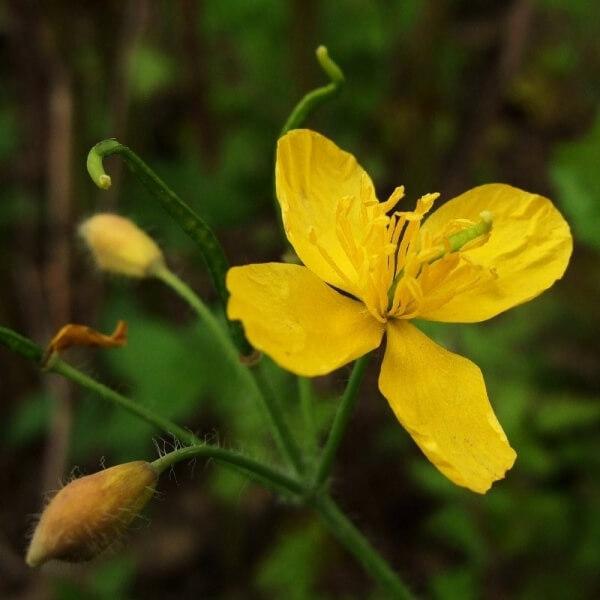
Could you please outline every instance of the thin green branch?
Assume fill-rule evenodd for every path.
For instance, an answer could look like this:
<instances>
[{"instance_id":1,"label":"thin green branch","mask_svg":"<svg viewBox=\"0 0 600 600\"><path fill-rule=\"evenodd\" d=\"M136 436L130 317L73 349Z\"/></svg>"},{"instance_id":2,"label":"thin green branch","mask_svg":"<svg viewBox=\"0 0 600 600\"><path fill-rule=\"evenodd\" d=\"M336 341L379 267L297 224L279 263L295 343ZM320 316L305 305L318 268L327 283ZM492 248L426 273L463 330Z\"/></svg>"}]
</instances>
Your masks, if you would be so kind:
<instances>
[{"instance_id":1,"label":"thin green branch","mask_svg":"<svg viewBox=\"0 0 600 600\"><path fill-rule=\"evenodd\" d=\"M328 85L320 87L306 94L298 103L294 108L285 123L281 131L280 136L282 136L290 130L300 127L315 110L338 93L345 80L343 73L337 64L331 59L325 46L319 46L316 51L317 60L331 81Z\"/></svg>"},{"instance_id":2,"label":"thin green branch","mask_svg":"<svg viewBox=\"0 0 600 600\"><path fill-rule=\"evenodd\" d=\"M304 428L304 436L306 452L308 458L308 462L312 462L316 455L318 447L318 436L317 427L315 422L314 405L314 393L312 387L312 383L310 379L305 377L297 377L298 393Z\"/></svg>"},{"instance_id":3,"label":"thin green branch","mask_svg":"<svg viewBox=\"0 0 600 600\"><path fill-rule=\"evenodd\" d=\"M284 489L297 495L302 495L304 491L303 485L291 477L276 469L240 453L207 444L190 431L144 406L122 395L75 368L57 356L49 365L47 372L53 372L60 375L84 388L97 394L100 398L113 404L140 418L158 429L175 437L190 446L177 450L180 460L184 460L188 455L212 457L220 463L237 469L258 481L268 483L275 487ZM43 355L43 350L29 339L7 328L0 327L0 343L17 353L39 365ZM173 452L157 460L155 466L161 470L160 465L164 468L177 461Z\"/></svg>"},{"instance_id":4,"label":"thin green branch","mask_svg":"<svg viewBox=\"0 0 600 600\"><path fill-rule=\"evenodd\" d=\"M296 495L300 496L304 494L304 488L302 484L288 475L243 454L207 444L181 448L164 455L152 463L159 473L179 462L191 459L196 457L211 458L218 462L234 466L241 471L249 474L255 478L279 489L283 489Z\"/></svg>"},{"instance_id":5,"label":"thin green branch","mask_svg":"<svg viewBox=\"0 0 600 600\"><path fill-rule=\"evenodd\" d=\"M42 359L44 354L43 350L39 346L29 339L14 331L8 328L0 327L0 343L12 351L34 362L39 365Z\"/></svg>"},{"instance_id":6,"label":"thin green branch","mask_svg":"<svg viewBox=\"0 0 600 600\"><path fill-rule=\"evenodd\" d=\"M198 245L224 310L226 310L229 295L224 282L229 265L222 247L214 233L207 223L170 189L142 159L130 149L112 138L96 144L89 152L87 162L88 173L96 185L102 189L108 189L111 184L111 177L104 171L103 158L115 154L121 156L131 171L150 193L179 225ZM230 335L242 356L251 355L252 349L245 336L239 322L229 321Z\"/></svg>"},{"instance_id":7,"label":"thin green branch","mask_svg":"<svg viewBox=\"0 0 600 600\"><path fill-rule=\"evenodd\" d=\"M371 355L367 354L357 360L354 365L350 378L342 396L339 406L316 472L315 479L315 487L318 488L325 483L331 470L336 453L340 444L356 403L358 396L358 390L362 380Z\"/></svg>"},{"instance_id":8,"label":"thin green branch","mask_svg":"<svg viewBox=\"0 0 600 600\"><path fill-rule=\"evenodd\" d=\"M305 500L316 510L333 534L348 551L354 555L375 580L395 598L408 599L412 597L407 588L384 560L327 494L311 495L304 483L268 465L237 452L205 444L191 432L124 396L76 369L58 357L51 364L48 369L95 393L100 397L153 425L164 432L171 434L191 445L168 454L154 461L154 465L160 472L177 462L199 456L213 459L219 463L237 470L261 484L279 491L285 491ZM39 366L43 355L42 349L27 338L5 327L0 327L0 343ZM359 378L356 366L350 381Z\"/></svg>"},{"instance_id":9,"label":"thin green branch","mask_svg":"<svg viewBox=\"0 0 600 600\"><path fill-rule=\"evenodd\" d=\"M363 566L368 573L390 594L389 598L396 600L411 600L413 596L407 587L381 555L377 552L364 536L354 525L329 496L323 495L315 498L312 505L318 512L322 520L338 540Z\"/></svg>"},{"instance_id":10,"label":"thin green branch","mask_svg":"<svg viewBox=\"0 0 600 600\"><path fill-rule=\"evenodd\" d=\"M138 403L115 391L82 372L61 359L55 358L47 371L58 374L88 390L93 392L103 399L121 408L163 431L188 444L202 443L193 433L160 415L143 405Z\"/></svg>"},{"instance_id":11,"label":"thin green branch","mask_svg":"<svg viewBox=\"0 0 600 600\"><path fill-rule=\"evenodd\" d=\"M208 327L214 339L222 349L226 356L229 362L233 363L239 370L242 366L239 354L216 317L208 307L192 289L179 277L166 267L158 269L155 273L155 277L163 282L170 288L191 307L206 327Z\"/></svg>"},{"instance_id":12,"label":"thin green branch","mask_svg":"<svg viewBox=\"0 0 600 600\"><path fill-rule=\"evenodd\" d=\"M301 473L303 468L301 453L283 415L278 400L273 393L263 370L264 366L260 363L251 369L240 361L239 356L229 338L224 334L220 324L214 315L189 286L176 275L165 269L158 272L157 276L185 301L197 314L200 319L210 330L228 361L236 371L245 385L260 403L269 421L273 436L281 452L293 467L297 473Z\"/></svg>"},{"instance_id":13,"label":"thin green branch","mask_svg":"<svg viewBox=\"0 0 600 600\"><path fill-rule=\"evenodd\" d=\"M301 451L296 442L295 438L292 434L283 413L279 400L274 393L268 378L266 371L266 365L264 361L261 361L251 368L254 378L262 396L270 418L274 426L273 428L277 433L277 437L285 455L298 475L304 471L304 465Z\"/></svg>"},{"instance_id":14,"label":"thin green branch","mask_svg":"<svg viewBox=\"0 0 600 600\"><path fill-rule=\"evenodd\" d=\"M281 130L279 137L285 135L288 131L301 127L316 109L337 95L345 80L342 70L331 58L326 47L322 45L316 49L316 57L321 67L330 80L330 84L314 89L303 96L290 113ZM273 179L273 198L275 213L277 217L279 228L283 243L287 245L287 239L280 207L277 198L275 181ZM293 248L288 248L292 256L294 256Z\"/></svg>"}]
</instances>

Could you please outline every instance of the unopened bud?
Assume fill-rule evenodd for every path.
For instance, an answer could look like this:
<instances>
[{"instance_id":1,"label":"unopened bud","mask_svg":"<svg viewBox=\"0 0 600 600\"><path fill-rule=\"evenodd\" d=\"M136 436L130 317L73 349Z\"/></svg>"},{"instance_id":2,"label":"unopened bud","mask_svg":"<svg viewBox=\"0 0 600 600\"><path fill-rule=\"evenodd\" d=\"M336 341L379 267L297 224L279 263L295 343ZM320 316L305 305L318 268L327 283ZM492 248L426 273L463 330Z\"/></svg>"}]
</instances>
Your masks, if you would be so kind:
<instances>
[{"instance_id":1,"label":"unopened bud","mask_svg":"<svg viewBox=\"0 0 600 600\"><path fill-rule=\"evenodd\" d=\"M144 461L135 461L112 467L94 474L73 480L56 494L45 509L35 530L25 559L29 566L35 567L53 559L74 562L90 560L119 540L127 528L153 496L159 473L151 464Z\"/></svg>"},{"instance_id":2,"label":"unopened bud","mask_svg":"<svg viewBox=\"0 0 600 600\"><path fill-rule=\"evenodd\" d=\"M164 260L161 250L153 240L133 222L118 215L103 212L88 219L82 223L79 230L81 235L90 249L99 267L104 270L127 276L141 278L153 275L164 266Z\"/></svg>"}]
</instances>

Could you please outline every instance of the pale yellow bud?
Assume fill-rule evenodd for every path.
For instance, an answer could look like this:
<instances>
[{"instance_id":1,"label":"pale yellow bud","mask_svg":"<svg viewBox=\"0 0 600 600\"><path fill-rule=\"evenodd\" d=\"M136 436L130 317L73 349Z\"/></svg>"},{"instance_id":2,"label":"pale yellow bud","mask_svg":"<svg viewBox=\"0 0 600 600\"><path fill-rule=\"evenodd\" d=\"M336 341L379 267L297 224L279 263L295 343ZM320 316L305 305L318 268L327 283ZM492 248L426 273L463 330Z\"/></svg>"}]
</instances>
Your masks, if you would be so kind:
<instances>
[{"instance_id":1,"label":"pale yellow bud","mask_svg":"<svg viewBox=\"0 0 600 600\"><path fill-rule=\"evenodd\" d=\"M99 267L104 270L128 276L141 278L151 276L164 267L164 260L161 250L153 240L133 222L118 215L107 213L102 213L89 218L81 224L79 231L90 249Z\"/></svg>"},{"instance_id":2,"label":"pale yellow bud","mask_svg":"<svg viewBox=\"0 0 600 600\"><path fill-rule=\"evenodd\" d=\"M158 472L151 464L144 461L135 461L116 466L72 481L56 494L45 509L35 530L26 557L27 564L33 568L53 559L74 562L90 560L117 541L153 495L158 478Z\"/></svg>"}]
</instances>

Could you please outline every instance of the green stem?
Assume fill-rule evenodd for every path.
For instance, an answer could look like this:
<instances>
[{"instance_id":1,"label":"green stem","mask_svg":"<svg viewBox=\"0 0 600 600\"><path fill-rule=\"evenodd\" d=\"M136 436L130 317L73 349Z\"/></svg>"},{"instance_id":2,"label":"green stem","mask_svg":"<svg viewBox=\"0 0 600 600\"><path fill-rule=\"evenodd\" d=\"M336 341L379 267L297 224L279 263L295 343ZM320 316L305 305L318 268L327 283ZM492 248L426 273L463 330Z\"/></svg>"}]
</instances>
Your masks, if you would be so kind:
<instances>
[{"instance_id":1,"label":"green stem","mask_svg":"<svg viewBox=\"0 0 600 600\"><path fill-rule=\"evenodd\" d=\"M214 315L189 286L176 275L165 268L155 275L166 284L185 301L197 314L200 319L210 330L229 362L239 375L248 390L249 388L261 404L269 420L274 438L280 450L298 474L302 471L302 460L300 451L288 427L278 402L271 389L264 372L264 366L259 364L252 371L240 361L239 355Z\"/></svg>"},{"instance_id":2,"label":"green stem","mask_svg":"<svg viewBox=\"0 0 600 600\"><path fill-rule=\"evenodd\" d=\"M320 106L337 95L345 80L343 73L339 67L329 56L327 48L321 45L316 50L316 56L320 65L331 81L329 84L315 89L303 96L290 113L281 130L279 137L285 135L288 131L298 128L303 125L312 113ZM276 196L275 181L273 181L273 197L275 212L277 216L280 232L285 243L286 237L282 214Z\"/></svg>"},{"instance_id":3,"label":"green stem","mask_svg":"<svg viewBox=\"0 0 600 600\"><path fill-rule=\"evenodd\" d=\"M292 111L281 130L280 137L289 131L299 127L310 115L318 107L337 94L341 86L345 81L343 73L337 64L331 59L325 46L319 46L316 51L317 58L322 68L332 81L329 84L316 89L306 94L297 104Z\"/></svg>"},{"instance_id":4,"label":"green stem","mask_svg":"<svg viewBox=\"0 0 600 600\"><path fill-rule=\"evenodd\" d=\"M97 394L102 398L138 417L165 432L188 444L197 444L202 442L194 434L142 405L122 395L80 371L61 359L57 358L52 363L48 371L56 373Z\"/></svg>"},{"instance_id":5,"label":"green stem","mask_svg":"<svg viewBox=\"0 0 600 600\"><path fill-rule=\"evenodd\" d=\"M280 405L279 400L276 396L270 384L265 361L261 360L259 363L252 367L252 374L249 369L245 369L250 376L250 380L254 381L262 397L270 419L273 425L273 431L276 432L276 438L279 442L280 448L296 472L300 475L304 470L302 454L289 428Z\"/></svg>"},{"instance_id":6,"label":"green stem","mask_svg":"<svg viewBox=\"0 0 600 600\"><path fill-rule=\"evenodd\" d=\"M258 482L278 490L284 490L306 500L319 514L324 522L333 534L348 551L353 554L376 581L396 598L412 598L405 586L383 558L382 558L327 494L310 495L303 483L270 466L239 453L205 444L191 432L118 393L76 369L58 357L50 366L50 370L97 394L101 398L121 408L151 424L164 432L174 435L191 446L174 451L156 460L153 464L161 472L175 463L198 456L212 458L222 464L233 468L251 477ZM39 365L43 355L43 350L29 339L5 327L0 327L0 343L17 353Z\"/></svg>"},{"instance_id":7,"label":"green stem","mask_svg":"<svg viewBox=\"0 0 600 600\"><path fill-rule=\"evenodd\" d=\"M312 505L318 512L321 518L333 534L349 552L353 554L366 570L390 595L394 600L411 600L413 596L407 587L396 574L390 566L354 525L329 496L325 495L316 498Z\"/></svg>"},{"instance_id":8,"label":"green stem","mask_svg":"<svg viewBox=\"0 0 600 600\"><path fill-rule=\"evenodd\" d=\"M0 327L0 343L12 351L22 356L27 359L32 361L39 365L44 354L43 350L39 346L29 339L14 331L8 328Z\"/></svg>"},{"instance_id":9,"label":"green stem","mask_svg":"<svg viewBox=\"0 0 600 600\"><path fill-rule=\"evenodd\" d=\"M224 310L226 310L229 295L224 282L229 265L222 247L211 228L157 176L147 164L129 148L112 139L108 139L97 144L90 150L87 161L87 168L91 178L100 189L108 189L111 184L111 177L104 171L103 158L115 154L121 155L128 167L149 192L161 203L163 207L179 225L198 245ZM229 321L230 335L239 351L244 356L251 354L252 350L244 335L240 323Z\"/></svg>"},{"instance_id":10,"label":"green stem","mask_svg":"<svg viewBox=\"0 0 600 600\"><path fill-rule=\"evenodd\" d=\"M213 313L192 289L179 277L165 266L156 271L153 275L158 279L167 285L191 307L200 319L210 331L226 355L229 362L234 364L238 370L241 365L239 354L231 343L223 328Z\"/></svg>"},{"instance_id":11,"label":"green stem","mask_svg":"<svg viewBox=\"0 0 600 600\"><path fill-rule=\"evenodd\" d=\"M304 377L297 377L298 387L298 393L304 425L304 434L306 453L311 463L316 455L318 446L317 429L315 422L314 407L314 400L311 379Z\"/></svg>"},{"instance_id":12,"label":"green stem","mask_svg":"<svg viewBox=\"0 0 600 600\"><path fill-rule=\"evenodd\" d=\"M340 444L356 403L358 395L358 390L362 380L371 355L367 354L357 360L354 365L350 378L343 394L319 464L316 473L314 482L316 488L319 488L327 479L331 470L336 453Z\"/></svg>"},{"instance_id":13,"label":"green stem","mask_svg":"<svg viewBox=\"0 0 600 600\"><path fill-rule=\"evenodd\" d=\"M242 454L207 444L191 432L148 408L122 395L80 371L56 356L51 363L47 371L56 373L96 394L101 398L121 408L163 431L190 445L191 446L176 451L183 461L187 456L202 456L211 457L228 466L234 467L257 480L299 495L304 493L303 485L282 472ZM0 327L0 342L15 352L39 365L43 355L43 350L29 339L7 328ZM164 468L178 461L166 458L176 453L171 453L154 462L158 469L161 464Z\"/></svg>"},{"instance_id":14,"label":"green stem","mask_svg":"<svg viewBox=\"0 0 600 600\"><path fill-rule=\"evenodd\" d=\"M159 473L179 462L191 459L196 457L211 458L220 463L234 466L239 470L248 474L259 481L266 482L272 486L300 496L304 494L304 487L300 482L285 474L267 465L240 453L207 444L203 444L181 448L164 455L152 463Z\"/></svg>"}]
</instances>

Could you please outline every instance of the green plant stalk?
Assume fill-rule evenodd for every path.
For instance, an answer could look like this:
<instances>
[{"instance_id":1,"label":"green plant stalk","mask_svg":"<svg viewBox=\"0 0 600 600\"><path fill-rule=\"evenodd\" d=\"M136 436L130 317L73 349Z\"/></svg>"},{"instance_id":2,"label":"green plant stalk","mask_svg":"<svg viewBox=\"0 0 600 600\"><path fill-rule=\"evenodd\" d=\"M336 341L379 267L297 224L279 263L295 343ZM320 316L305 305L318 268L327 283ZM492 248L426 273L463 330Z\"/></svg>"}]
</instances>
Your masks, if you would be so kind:
<instances>
[{"instance_id":1,"label":"green plant stalk","mask_svg":"<svg viewBox=\"0 0 600 600\"><path fill-rule=\"evenodd\" d=\"M200 319L210 330L223 352L228 361L238 373L247 388L251 390L261 405L268 418L275 441L283 455L298 473L302 472L303 464L301 453L283 415L277 399L273 394L262 370L262 365L258 364L252 370L241 362L238 353L216 318L208 308L189 286L176 275L166 268L156 273L157 277L167 285L185 301L196 313Z\"/></svg>"},{"instance_id":2,"label":"green plant stalk","mask_svg":"<svg viewBox=\"0 0 600 600\"><path fill-rule=\"evenodd\" d=\"M407 587L380 554L375 550L364 536L328 495L316 496L312 504L313 508L318 512L322 520L336 538L362 565L365 569L381 586L394 600L411 600L413 596Z\"/></svg>"},{"instance_id":3,"label":"green plant stalk","mask_svg":"<svg viewBox=\"0 0 600 600\"><path fill-rule=\"evenodd\" d=\"M163 431L190 445L180 451L194 451L198 454L213 458L219 462L237 468L252 477L261 481L266 481L295 494L303 494L303 486L298 481L275 469L240 453L207 444L187 429L122 395L75 368L56 356L51 362L47 371L60 375L86 389L93 392L103 399L121 408ZM7 328L0 327L0 342L15 352L39 365L44 351L30 340Z\"/></svg>"},{"instance_id":4,"label":"green plant stalk","mask_svg":"<svg viewBox=\"0 0 600 600\"><path fill-rule=\"evenodd\" d=\"M358 396L358 391L371 355L367 354L356 360L350 378L342 396L340 403L317 469L314 480L314 484L317 489L323 485L327 479L331 470L335 456L341 442L356 403Z\"/></svg>"},{"instance_id":5,"label":"green plant stalk","mask_svg":"<svg viewBox=\"0 0 600 600\"><path fill-rule=\"evenodd\" d=\"M330 79L330 83L324 86L315 89L304 95L291 111L280 132L279 137L285 135L288 131L298 128L303 125L313 112L322 105L337 95L345 80L344 74L338 65L330 58L327 48L321 45L316 50L316 57L322 69ZM273 181L273 195L274 207L283 241L287 240L281 212L277 199L275 181Z\"/></svg>"},{"instance_id":6,"label":"green plant stalk","mask_svg":"<svg viewBox=\"0 0 600 600\"><path fill-rule=\"evenodd\" d=\"M211 458L218 462L236 467L241 471L255 477L259 481L268 483L279 489L283 489L295 495L300 496L305 492L302 483L283 473L265 464L251 458L243 454L208 444L202 444L181 448L164 455L151 463L160 473L168 468L182 461L198 457Z\"/></svg>"},{"instance_id":7,"label":"green plant stalk","mask_svg":"<svg viewBox=\"0 0 600 600\"><path fill-rule=\"evenodd\" d=\"M306 94L296 105L290 114L283 127L280 133L280 137L289 131L298 127L303 124L306 120L317 108L336 95L345 80L342 70L339 67L329 56L326 46L319 46L316 51L317 60L331 81L329 84L318 88Z\"/></svg>"},{"instance_id":8,"label":"green plant stalk","mask_svg":"<svg viewBox=\"0 0 600 600\"><path fill-rule=\"evenodd\" d=\"M317 429L315 421L314 406L314 400L311 379L304 377L297 377L298 393L304 428L304 436L307 459L307 462L312 463L317 453L318 447Z\"/></svg>"},{"instance_id":9,"label":"green plant stalk","mask_svg":"<svg viewBox=\"0 0 600 600\"><path fill-rule=\"evenodd\" d=\"M311 495L305 484L265 464L238 453L205 444L191 432L114 391L99 382L79 371L61 359L52 360L50 370L97 394L102 398L155 426L165 432L179 437L192 445L175 451L156 460L154 465L161 471L180 461L199 456L209 457L224 465L232 467L249 476L259 483L271 486L275 489L283 489L305 500L317 511L324 522L341 544L347 548L382 587L392 593L394 598L412 598L407 588L382 557L376 551L327 494ZM0 327L0 342L11 350L39 365L44 353L42 349L27 338L7 328Z\"/></svg>"},{"instance_id":10,"label":"green plant stalk","mask_svg":"<svg viewBox=\"0 0 600 600\"><path fill-rule=\"evenodd\" d=\"M111 177L104 171L103 158L115 154L120 155L135 176L178 224L198 245L224 310L226 310L229 295L224 282L229 265L222 247L214 233L207 223L202 219L165 184L143 160L130 149L113 138L98 143L89 152L87 162L88 173L96 185L102 189L108 189L111 184ZM229 328L231 337L240 354L246 356L252 354L252 348L246 339L240 323L229 321Z\"/></svg>"}]
</instances>

